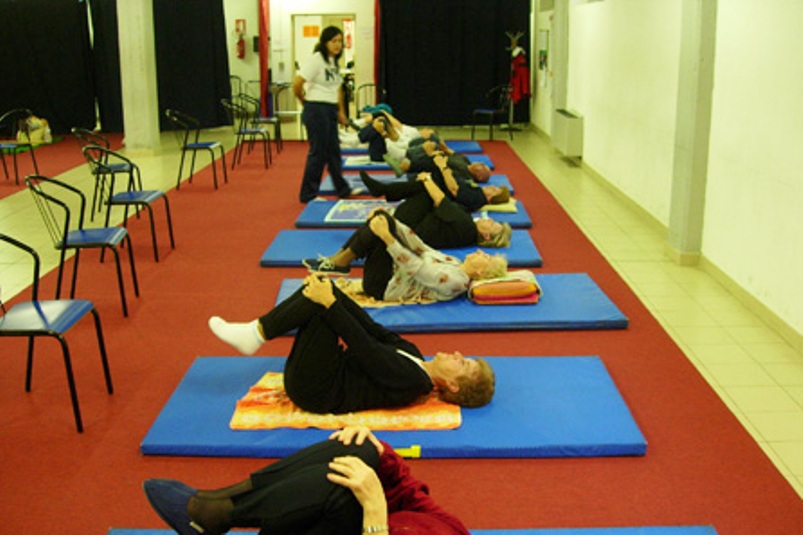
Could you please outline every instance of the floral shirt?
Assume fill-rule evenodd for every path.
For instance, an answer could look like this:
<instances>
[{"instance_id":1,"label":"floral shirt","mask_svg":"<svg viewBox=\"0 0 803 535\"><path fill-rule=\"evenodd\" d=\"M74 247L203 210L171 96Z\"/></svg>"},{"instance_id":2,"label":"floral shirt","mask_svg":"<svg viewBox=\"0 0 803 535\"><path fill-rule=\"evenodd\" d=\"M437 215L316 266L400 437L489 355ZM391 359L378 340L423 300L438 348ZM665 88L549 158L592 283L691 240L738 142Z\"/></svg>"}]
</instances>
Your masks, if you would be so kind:
<instances>
[{"instance_id":1,"label":"floral shirt","mask_svg":"<svg viewBox=\"0 0 803 535\"><path fill-rule=\"evenodd\" d=\"M462 261L430 247L410 228L396 219L398 239L388 246L387 250L394 262L394 273L385 290L384 300L408 302L413 301L444 301L453 299L465 293L471 281L469 277L461 268Z\"/></svg>"}]
</instances>

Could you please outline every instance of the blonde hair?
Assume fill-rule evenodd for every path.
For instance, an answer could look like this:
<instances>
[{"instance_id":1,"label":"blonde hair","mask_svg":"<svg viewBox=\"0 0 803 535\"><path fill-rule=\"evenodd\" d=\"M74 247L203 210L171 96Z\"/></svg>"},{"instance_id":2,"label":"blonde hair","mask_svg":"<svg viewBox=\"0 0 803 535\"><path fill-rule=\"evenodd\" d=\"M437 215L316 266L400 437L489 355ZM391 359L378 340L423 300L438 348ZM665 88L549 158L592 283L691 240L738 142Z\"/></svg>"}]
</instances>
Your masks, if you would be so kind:
<instances>
[{"instance_id":1,"label":"blonde hair","mask_svg":"<svg viewBox=\"0 0 803 535\"><path fill-rule=\"evenodd\" d=\"M476 280L497 278L505 276L507 273L508 262L505 256L499 254L488 257L488 262L485 267L476 273L470 274L470 278Z\"/></svg>"},{"instance_id":2,"label":"blonde hair","mask_svg":"<svg viewBox=\"0 0 803 535\"><path fill-rule=\"evenodd\" d=\"M512 233L512 227L507 223L503 223L499 231L486 238L478 232L477 237L479 247L505 248L509 246Z\"/></svg>"},{"instance_id":3,"label":"blonde hair","mask_svg":"<svg viewBox=\"0 0 803 535\"><path fill-rule=\"evenodd\" d=\"M440 392L440 398L447 402L454 403L463 407L473 408L485 406L491 401L495 391L495 375L493 370L485 359L481 358L477 358L479 370L473 377L464 377L459 380L459 388L457 392L444 391Z\"/></svg>"}]
</instances>

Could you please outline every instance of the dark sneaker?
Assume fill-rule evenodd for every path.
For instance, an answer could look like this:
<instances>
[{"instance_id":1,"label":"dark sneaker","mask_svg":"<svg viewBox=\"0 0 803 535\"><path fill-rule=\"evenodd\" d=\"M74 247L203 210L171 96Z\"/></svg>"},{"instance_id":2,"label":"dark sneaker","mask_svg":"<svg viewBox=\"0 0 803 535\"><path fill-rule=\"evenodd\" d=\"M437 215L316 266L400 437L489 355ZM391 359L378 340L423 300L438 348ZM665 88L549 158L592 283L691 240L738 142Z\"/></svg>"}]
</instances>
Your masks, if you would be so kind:
<instances>
[{"instance_id":1,"label":"dark sneaker","mask_svg":"<svg viewBox=\"0 0 803 535\"><path fill-rule=\"evenodd\" d=\"M190 499L195 493L194 489L174 480L160 479L149 479L144 482L143 488L152 507L165 522L178 533L182 535L197 535L204 532L202 527L195 523L185 510Z\"/></svg>"},{"instance_id":2,"label":"dark sneaker","mask_svg":"<svg viewBox=\"0 0 803 535\"><path fill-rule=\"evenodd\" d=\"M311 272L315 272L337 274L345 275L350 273L350 266L337 266L327 257L320 256L316 259L308 258L302 260L303 265Z\"/></svg>"},{"instance_id":3,"label":"dark sneaker","mask_svg":"<svg viewBox=\"0 0 803 535\"><path fill-rule=\"evenodd\" d=\"M380 197L384 195L385 191L384 184L372 178L362 169L359 173L361 180L368 190L371 195L375 197Z\"/></svg>"}]
</instances>

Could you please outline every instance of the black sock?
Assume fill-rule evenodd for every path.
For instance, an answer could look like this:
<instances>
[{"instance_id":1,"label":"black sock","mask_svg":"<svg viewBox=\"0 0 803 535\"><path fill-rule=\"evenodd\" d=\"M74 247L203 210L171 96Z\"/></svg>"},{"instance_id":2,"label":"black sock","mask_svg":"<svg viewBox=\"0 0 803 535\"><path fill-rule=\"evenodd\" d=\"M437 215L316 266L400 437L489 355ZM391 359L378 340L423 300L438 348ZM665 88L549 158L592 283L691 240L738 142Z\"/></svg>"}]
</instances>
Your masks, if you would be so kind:
<instances>
[{"instance_id":1,"label":"black sock","mask_svg":"<svg viewBox=\"0 0 803 535\"><path fill-rule=\"evenodd\" d=\"M385 185L382 183L372 178L364 171L360 171L360 176L362 181L369 191L373 197L382 197L385 193Z\"/></svg>"},{"instance_id":2,"label":"black sock","mask_svg":"<svg viewBox=\"0 0 803 535\"><path fill-rule=\"evenodd\" d=\"M232 500L228 498L214 499L202 498L196 495L189 502L187 506L187 513L197 525L204 529L204 535L214 535L226 533L232 527L230 518L230 514L234 507Z\"/></svg>"}]
</instances>

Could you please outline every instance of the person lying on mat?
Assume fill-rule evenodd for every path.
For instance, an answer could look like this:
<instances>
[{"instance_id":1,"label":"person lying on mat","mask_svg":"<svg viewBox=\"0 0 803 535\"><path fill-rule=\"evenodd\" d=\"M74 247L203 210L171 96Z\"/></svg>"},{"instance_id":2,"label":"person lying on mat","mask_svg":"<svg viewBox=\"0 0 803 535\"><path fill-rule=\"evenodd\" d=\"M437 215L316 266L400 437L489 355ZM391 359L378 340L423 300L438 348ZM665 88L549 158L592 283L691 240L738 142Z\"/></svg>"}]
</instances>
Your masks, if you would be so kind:
<instances>
[{"instance_id":1,"label":"person lying on mat","mask_svg":"<svg viewBox=\"0 0 803 535\"><path fill-rule=\"evenodd\" d=\"M491 171L487 164L480 162L473 162L465 155L456 153L447 147L431 140L422 139L411 141L406 152L405 158L400 161L392 162L387 162L397 174L427 172L436 173L440 172L440 167L433 159L439 152L447 155L447 164L456 177L468 181L474 181L478 183L485 183L490 179Z\"/></svg>"},{"instance_id":2,"label":"person lying on mat","mask_svg":"<svg viewBox=\"0 0 803 535\"><path fill-rule=\"evenodd\" d=\"M350 125L358 130L355 134L341 129L339 136L341 147L356 148L362 146L367 146L367 150L370 161L375 162L383 162L388 150L388 142L392 143L389 136L393 136L396 139L400 139L399 135L383 116L368 120L364 126L360 126L357 122L351 121Z\"/></svg>"},{"instance_id":3,"label":"person lying on mat","mask_svg":"<svg viewBox=\"0 0 803 535\"><path fill-rule=\"evenodd\" d=\"M403 532L411 534L444 535L469 535L469 531L459 519L445 510L433 500L425 483L413 477L409 467L390 445L376 438L367 427L352 426L333 433L328 439L300 450L251 474L246 479L225 487L209 490L198 490L176 480L148 478L142 486L152 508L172 529L181 534L217 534L241 527L259 528L259 534L314 534L325 533L346 534Z\"/></svg>"},{"instance_id":4,"label":"person lying on mat","mask_svg":"<svg viewBox=\"0 0 803 535\"><path fill-rule=\"evenodd\" d=\"M368 144L369 156L372 161L386 161L393 166L406 158L406 153L411 143L415 145L427 141L432 141L438 149L444 152L451 153L451 149L439 137L434 129L428 127L416 128L405 124L389 113L383 110L377 110L373 112L363 113L360 118L351 121L350 126L358 132L352 133L341 129L340 134L341 147L357 147L361 144ZM403 174L399 169L398 174Z\"/></svg>"},{"instance_id":5,"label":"person lying on mat","mask_svg":"<svg viewBox=\"0 0 803 535\"><path fill-rule=\"evenodd\" d=\"M219 317L211 317L208 324L214 334L243 354L253 355L265 342L296 329L295 340L284 369L284 384L287 395L300 408L313 413L345 413L354 411L405 406L434 391L445 401L468 407L479 407L488 403L494 392L494 374L486 360L465 358L458 352L438 352L433 359L425 360L416 346L372 320L364 310L335 286L325 274L316 273L306 277L299 289L264 315L248 323L230 323Z\"/></svg>"},{"instance_id":6,"label":"person lying on mat","mask_svg":"<svg viewBox=\"0 0 803 535\"><path fill-rule=\"evenodd\" d=\"M386 184L373 179L366 172L361 172L361 178L373 196L383 196L389 201L404 200L394 211L394 217L409 227L428 245L437 249L457 248L473 245L484 247L504 248L509 246L512 230L508 223L501 223L489 218L480 218L475 220L467 209L456 201L449 198L444 191L433 179L431 173L420 173L412 183L398 182Z\"/></svg>"},{"instance_id":7,"label":"person lying on mat","mask_svg":"<svg viewBox=\"0 0 803 535\"><path fill-rule=\"evenodd\" d=\"M358 258L365 258L362 284L364 293L377 300L395 302L425 301L429 300L444 301L453 299L465 293L471 281L504 276L507 272L507 260L501 255L490 255L480 250L470 254L462 261L430 247L417 236L415 232L382 209L375 209L364 224L352 234L343 246L332 256L315 259L304 259L303 263L312 271L345 274L349 273L351 263Z\"/></svg>"},{"instance_id":8,"label":"person lying on mat","mask_svg":"<svg viewBox=\"0 0 803 535\"><path fill-rule=\"evenodd\" d=\"M506 204L510 199L510 190L505 186L485 185L480 187L473 181L468 181L462 178L457 178L447 163L447 156L439 151L433 159L439 167L439 172L431 174L432 179L450 199L456 202L470 212L478 211L487 204ZM374 179L364 171L360 171L360 178L373 196L389 196L396 199L403 198L424 190L425 186L417 181L397 181L386 183L381 182Z\"/></svg>"}]
</instances>

